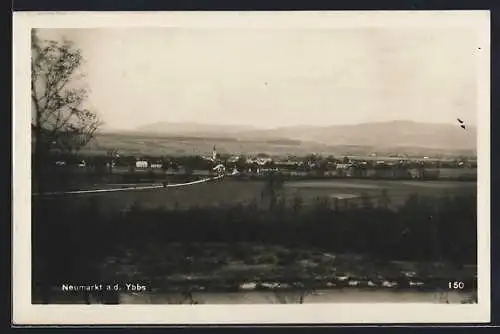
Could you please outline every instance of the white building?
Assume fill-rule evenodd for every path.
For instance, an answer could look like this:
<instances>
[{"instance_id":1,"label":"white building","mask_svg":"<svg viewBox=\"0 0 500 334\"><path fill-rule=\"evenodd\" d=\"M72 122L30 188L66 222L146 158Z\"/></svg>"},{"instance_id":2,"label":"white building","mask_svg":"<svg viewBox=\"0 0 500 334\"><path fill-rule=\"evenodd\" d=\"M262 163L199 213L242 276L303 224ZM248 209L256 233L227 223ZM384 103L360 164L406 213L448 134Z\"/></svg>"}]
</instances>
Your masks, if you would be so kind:
<instances>
[{"instance_id":1,"label":"white building","mask_svg":"<svg viewBox=\"0 0 500 334\"><path fill-rule=\"evenodd\" d=\"M221 175L225 173L225 166L221 164L218 165L213 168L213 171L217 172L220 176Z\"/></svg>"},{"instance_id":2,"label":"white building","mask_svg":"<svg viewBox=\"0 0 500 334\"><path fill-rule=\"evenodd\" d=\"M348 164L342 163L337 163L336 165L336 169L347 169L351 167L353 165L350 163L346 163Z\"/></svg>"},{"instance_id":3,"label":"white building","mask_svg":"<svg viewBox=\"0 0 500 334\"><path fill-rule=\"evenodd\" d=\"M136 161L136 168L148 168L148 161L143 160L140 160Z\"/></svg>"},{"instance_id":4,"label":"white building","mask_svg":"<svg viewBox=\"0 0 500 334\"><path fill-rule=\"evenodd\" d=\"M256 163L257 161L257 164L261 165L261 166L266 164L269 163L273 162L273 159L271 158L257 158Z\"/></svg>"},{"instance_id":5,"label":"white building","mask_svg":"<svg viewBox=\"0 0 500 334\"><path fill-rule=\"evenodd\" d=\"M239 156L232 156L228 158L227 162L229 163L233 163L237 162L240 158Z\"/></svg>"}]
</instances>

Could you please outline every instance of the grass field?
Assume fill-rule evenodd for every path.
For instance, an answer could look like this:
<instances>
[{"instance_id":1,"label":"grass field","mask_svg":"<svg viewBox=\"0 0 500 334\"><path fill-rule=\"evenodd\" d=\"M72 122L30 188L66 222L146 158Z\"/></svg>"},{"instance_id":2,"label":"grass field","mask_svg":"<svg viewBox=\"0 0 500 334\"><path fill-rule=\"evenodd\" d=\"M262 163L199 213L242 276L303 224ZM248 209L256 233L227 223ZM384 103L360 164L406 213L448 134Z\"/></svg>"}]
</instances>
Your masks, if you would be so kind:
<instances>
[{"instance_id":1,"label":"grass field","mask_svg":"<svg viewBox=\"0 0 500 334\"><path fill-rule=\"evenodd\" d=\"M443 181L408 181L362 180L334 180L330 181L313 181L291 182L286 185L288 194L293 193L298 195L306 199L317 197L355 197L349 201L352 203L360 203L363 196L369 196L375 204L381 199L383 190L385 190L389 199L389 205L395 207L403 205L409 195L416 193L422 196L439 196L454 195L475 190L477 185L475 182Z\"/></svg>"},{"instance_id":2,"label":"grass field","mask_svg":"<svg viewBox=\"0 0 500 334\"><path fill-rule=\"evenodd\" d=\"M50 248L55 244L56 250L44 253L48 263L58 264L42 272L51 272L55 280L85 274L103 281L130 282L147 282L161 295L164 291L188 289L197 293L199 286L205 292L223 293L242 290L244 284L253 284L259 287L277 282L292 284L305 282L316 289L336 287L363 288L373 291L398 283L398 291L415 290L409 280L417 280L430 293L450 280L462 280L474 289L475 262L475 222L470 203L459 202L443 214L441 223L449 232L438 234L443 249L448 250L443 256L453 262L445 267L433 265L436 258L429 236L432 229L426 224L430 208L416 206L423 214L414 221L409 219L406 229L401 230L401 223L407 219L408 210L392 214L384 210L347 211L332 215L325 220L316 214L326 212L316 210L284 211L283 220L276 216L248 208L242 210L243 216L232 210L211 210L185 213L133 211L122 216L113 214L136 205L149 208L161 207L186 209L193 206L229 205L254 201L261 209L269 209L269 200L260 196L266 185L264 181L231 179L227 178L188 186L142 190L69 195L44 207L48 208L46 221L56 224L36 224L44 232L38 240ZM309 180L285 182L283 190L288 205L292 205L292 199L299 195L306 205L314 204L316 198L330 198L334 196L352 196L350 203L364 203L367 197L375 203L387 196L391 208L404 204L411 194L434 197L475 192L476 182L338 179L334 180ZM84 207L81 211L65 210L74 206L84 205L93 199L98 206ZM287 213L297 214L298 220ZM238 303L249 303L244 299ZM66 228L74 222L73 228ZM108 215L113 219L103 219Z\"/></svg>"},{"instance_id":3,"label":"grass field","mask_svg":"<svg viewBox=\"0 0 500 334\"><path fill-rule=\"evenodd\" d=\"M478 177L477 176L477 168L440 168L439 171L439 175L438 179L454 179L465 178L469 179ZM436 169L431 168L426 169L431 172L435 170Z\"/></svg>"},{"instance_id":4,"label":"grass field","mask_svg":"<svg viewBox=\"0 0 500 334\"><path fill-rule=\"evenodd\" d=\"M85 203L87 199L93 199L97 201L105 212L113 212L125 210L136 204L149 208L161 207L186 209L193 206L202 206L225 205L241 203L248 203L253 201L265 208L268 202L261 199L261 192L265 185L264 181L239 181L226 178L221 180L176 188L141 190L103 193L67 195L62 199L69 205ZM336 196L345 197L351 197L350 203L361 203L363 196L369 196L375 205L381 197L384 189L389 199L389 206L395 207L403 204L411 194L415 193L426 196L443 196L475 191L477 182L441 181L415 181L365 180L353 179L346 180L289 181L285 183L283 193L288 203L292 203L292 198L299 196L304 200L304 204L310 203L317 197L332 198Z\"/></svg>"}]
</instances>

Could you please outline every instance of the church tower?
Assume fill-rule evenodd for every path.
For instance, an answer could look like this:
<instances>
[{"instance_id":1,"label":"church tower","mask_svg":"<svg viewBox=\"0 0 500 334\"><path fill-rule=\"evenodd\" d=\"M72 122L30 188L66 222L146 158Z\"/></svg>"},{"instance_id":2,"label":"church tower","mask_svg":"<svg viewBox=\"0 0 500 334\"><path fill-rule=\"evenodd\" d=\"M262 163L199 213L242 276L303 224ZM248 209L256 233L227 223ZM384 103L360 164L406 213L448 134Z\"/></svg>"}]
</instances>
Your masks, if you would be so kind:
<instances>
[{"instance_id":1,"label":"church tower","mask_svg":"<svg viewBox=\"0 0 500 334\"><path fill-rule=\"evenodd\" d=\"M215 161L217 157L217 153L215 145L213 146L212 159Z\"/></svg>"}]
</instances>

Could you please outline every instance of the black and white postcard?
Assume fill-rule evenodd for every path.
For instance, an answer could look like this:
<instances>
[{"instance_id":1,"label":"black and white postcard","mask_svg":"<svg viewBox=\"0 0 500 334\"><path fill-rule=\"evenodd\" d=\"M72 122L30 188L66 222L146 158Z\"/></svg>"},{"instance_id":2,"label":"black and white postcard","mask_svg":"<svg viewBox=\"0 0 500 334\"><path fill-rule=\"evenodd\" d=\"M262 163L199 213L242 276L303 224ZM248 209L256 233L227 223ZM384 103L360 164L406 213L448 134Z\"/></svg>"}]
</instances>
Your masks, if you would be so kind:
<instances>
[{"instance_id":1,"label":"black and white postcard","mask_svg":"<svg viewBox=\"0 0 500 334\"><path fill-rule=\"evenodd\" d=\"M352 12L48 12L14 13L14 161L13 280L14 322L20 324L241 324L431 323L486 322L490 321L490 177L489 173L490 107L490 17L487 11Z\"/></svg>"}]
</instances>

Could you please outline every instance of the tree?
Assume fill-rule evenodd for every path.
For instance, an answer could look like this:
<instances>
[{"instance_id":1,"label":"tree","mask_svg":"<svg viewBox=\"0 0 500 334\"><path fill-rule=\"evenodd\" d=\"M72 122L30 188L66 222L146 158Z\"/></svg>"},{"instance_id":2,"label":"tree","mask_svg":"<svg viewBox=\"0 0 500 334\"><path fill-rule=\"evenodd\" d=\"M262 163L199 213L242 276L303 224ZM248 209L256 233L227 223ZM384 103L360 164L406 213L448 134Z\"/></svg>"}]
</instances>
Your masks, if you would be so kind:
<instances>
[{"instance_id":1,"label":"tree","mask_svg":"<svg viewBox=\"0 0 500 334\"><path fill-rule=\"evenodd\" d=\"M317 161L316 166L318 175L319 175L323 176L328 169L328 161L325 159L321 159Z\"/></svg>"},{"instance_id":2,"label":"tree","mask_svg":"<svg viewBox=\"0 0 500 334\"><path fill-rule=\"evenodd\" d=\"M111 174L112 174L114 165L115 164L117 159L119 156L118 151L115 149L111 149L106 151L107 160L106 164L108 169L108 173Z\"/></svg>"},{"instance_id":3,"label":"tree","mask_svg":"<svg viewBox=\"0 0 500 334\"><path fill-rule=\"evenodd\" d=\"M81 50L75 47L72 42L65 40L61 42L44 40L40 39L35 28L32 32L31 44L32 50L31 73L32 129L34 144L34 160L38 187L42 188L40 184L43 179L42 171L46 165L49 154L55 151L67 156L76 153L93 139L95 132L101 123L96 114L85 107L85 103L87 96L87 89L79 87L80 80L83 76L79 71L83 62ZM42 189L38 189L39 194Z\"/></svg>"},{"instance_id":4,"label":"tree","mask_svg":"<svg viewBox=\"0 0 500 334\"><path fill-rule=\"evenodd\" d=\"M48 294L50 282L50 275L60 264L53 262L51 255L54 240L43 236L44 230L51 231L57 228L48 217L49 210L43 200L43 196L47 182L51 180L48 176L49 157L52 152L57 152L63 156L68 156L76 153L92 139L100 123L96 114L85 108L84 103L87 96L86 89L78 87L78 79L82 76L77 73L83 61L81 51L68 41L59 42L40 39L36 30L32 30L31 43L32 56L31 61L31 94L32 116L32 139L34 143L33 165L35 186L38 195L33 204L36 220L32 226L33 238L33 252L37 257L36 269L33 274L41 283L43 303L48 303ZM40 227L39 221L44 221L44 226Z\"/></svg>"},{"instance_id":5,"label":"tree","mask_svg":"<svg viewBox=\"0 0 500 334\"><path fill-rule=\"evenodd\" d=\"M247 165L246 160L247 159L243 156L240 156L235 162L235 167L236 167L238 171L242 171L246 170Z\"/></svg>"},{"instance_id":6,"label":"tree","mask_svg":"<svg viewBox=\"0 0 500 334\"><path fill-rule=\"evenodd\" d=\"M269 200L269 205L270 211L273 211L279 198L282 198L284 195L284 180L282 174L278 172L272 172L267 175L266 182L263 189L261 191L261 199L264 199L266 196Z\"/></svg>"}]
</instances>

